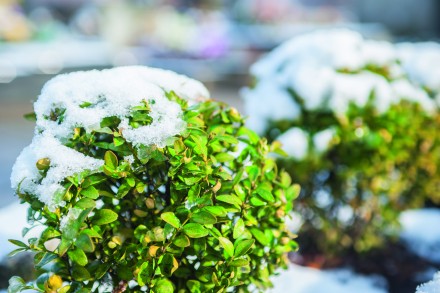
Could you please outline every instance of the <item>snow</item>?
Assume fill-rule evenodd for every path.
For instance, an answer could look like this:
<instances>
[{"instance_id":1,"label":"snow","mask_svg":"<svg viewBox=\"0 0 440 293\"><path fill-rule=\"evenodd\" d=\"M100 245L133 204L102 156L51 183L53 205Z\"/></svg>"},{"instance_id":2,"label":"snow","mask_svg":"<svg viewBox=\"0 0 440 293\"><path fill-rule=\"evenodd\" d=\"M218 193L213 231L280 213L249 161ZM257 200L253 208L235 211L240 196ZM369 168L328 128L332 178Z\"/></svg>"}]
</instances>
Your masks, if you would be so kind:
<instances>
[{"instance_id":1,"label":"snow","mask_svg":"<svg viewBox=\"0 0 440 293\"><path fill-rule=\"evenodd\" d=\"M345 115L350 102L362 108L369 100L370 96L374 94L373 106L381 113L386 112L391 105L403 100L419 103L428 114L436 110L440 101L440 70L431 64L440 64L440 45L432 43L414 44L409 43L397 45L382 41L366 40L359 33L345 29L333 29L313 32L296 37L279 46L252 66L251 71L257 82L253 88L242 90L246 113L251 117L247 122L248 126L261 134L268 130L269 123L278 120L300 120L302 110L309 111L329 110L337 116ZM433 99L424 87L434 92L437 98ZM291 92L298 96L293 98ZM385 76L377 72L384 72Z\"/></svg>"},{"instance_id":2,"label":"snow","mask_svg":"<svg viewBox=\"0 0 440 293\"><path fill-rule=\"evenodd\" d=\"M84 171L99 172L104 161L92 158L63 145L77 127L82 127L87 131L99 129L101 120L107 117L116 116L121 120L119 127L124 138L135 146L141 145L155 145L163 147L171 142L173 137L186 129L181 106L176 102L169 100L166 95L172 91L192 104L209 98L209 91L199 82L171 71L139 66L129 66L99 71L97 70L70 73L57 76L46 83L34 106L37 119L34 138L31 144L22 151L13 167L11 178L12 188L21 192L34 195L52 211L66 203L62 200L64 189L62 185L65 178ZM133 107L139 106L144 102L148 103L152 120L150 124L133 128L129 123L129 117ZM41 159L49 159L50 165L46 173L38 169L36 163ZM59 117L54 120L55 112ZM129 163L133 158L127 158Z\"/></svg>"},{"instance_id":3,"label":"snow","mask_svg":"<svg viewBox=\"0 0 440 293\"><path fill-rule=\"evenodd\" d=\"M401 238L413 252L422 257L435 262L440 262L440 228L434 223L440 223L440 209L430 208L426 208L424 209L404 211L400 216L400 221L402 228L400 236Z\"/></svg>"},{"instance_id":4,"label":"snow","mask_svg":"<svg viewBox=\"0 0 440 293\"><path fill-rule=\"evenodd\" d=\"M67 215L63 216L60 220L60 230L63 231L67 228L66 227L74 221L77 220L83 210L79 208L73 208L68 211Z\"/></svg>"},{"instance_id":5,"label":"snow","mask_svg":"<svg viewBox=\"0 0 440 293\"><path fill-rule=\"evenodd\" d=\"M58 138L63 139L71 135L75 127L83 127L89 131L98 128L101 120L106 117L117 116L122 120L121 125L127 133L129 140L136 144L144 144L148 145L155 144L163 146L168 138L181 132L184 128L180 106L176 103L168 100L165 93L172 90L190 101L196 101L210 97L207 90L198 82L172 72L148 67L132 66L134 67L122 67L101 71L95 70L59 75L48 82L44 87L41 94L34 106L37 117L37 129L49 133ZM134 131L128 124L128 116L134 106L139 106L142 101L148 101L151 108L152 124L140 127ZM64 119L60 121L53 121L47 118L56 108L65 110ZM92 103L85 107L84 103ZM147 131L151 135L146 135Z\"/></svg>"},{"instance_id":6,"label":"snow","mask_svg":"<svg viewBox=\"0 0 440 293\"><path fill-rule=\"evenodd\" d=\"M424 42L422 43L402 43L397 45L398 53L403 67L412 81L416 83L427 87L438 95L440 91L440 66L432 66L434 65L440 64L440 45L433 42Z\"/></svg>"},{"instance_id":7,"label":"snow","mask_svg":"<svg viewBox=\"0 0 440 293\"><path fill-rule=\"evenodd\" d=\"M245 111L252 114L249 118L248 116L247 124L258 133L263 133L266 126L266 121L272 121L296 118L300 116L300 107L291 101L293 100L287 92L274 83L268 82L261 82L257 88L253 90L245 89L241 92L246 102L245 105ZM255 96L259 98L258 100L254 100ZM264 107L260 106L264 104Z\"/></svg>"},{"instance_id":8,"label":"snow","mask_svg":"<svg viewBox=\"0 0 440 293\"><path fill-rule=\"evenodd\" d=\"M320 131L313 136L313 142L314 146L318 153L320 153L325 152L328 148L330 144L331 141L335 135L336 134L334 129L331 128Z\"/></svg>"},{"instance_id":9,"label":"snow","mask_svg":"<svg viewBox=\"0 0 440 293\"><path fill-rule=\"evenodd\" d=\"M290 129L286 132L279 136L277 139L282 144L283 148L288 155L296 159L300 160L304 158L307 154L308 150L308 134L300 128L295 127Z\"/></svg>"},{"instance_id":10,"label":"snow","mask_svg":"<svg viewBox=\"0 0 440 293\"><path fill-rule=\"evenodd\" d=\"M68 147L62 145L57 139L45 134L34 136L32 143L22 151L13 167L11 177L11 185L14 190L19 190L17 192L34 194L52 210L59 206L63 206L62 196L64 189L61 183L65 178L85 170L96 171L103 165L103 161L86 156ZM50 161L50 167L44 177L37 168L36 163L41 158L48 158Z\"/></svg>"},{"instance_id":11,"label":"snow","mask_svg":"<svg viewBox=\"0 0 440 293\"><path fill-rule=\"evenodd\" d=\"M416 293L440 293L440 272L437 272L434 276L433 280L422 285L418 286Z\"/></svg>"},{"instance_id":12,"label":"snow","mask_svg":"<svg viewBox=\"0 0 440 293\"><path fill-rule=\"evenodd\" d=\"M298 266L292 264L287 271L280 272L279 276L273 278L274 288L268 292L275 293L315 293L319 292L334 293L382 293L387 292L383 285L384 281L378 277L369 277L356 274L347 269L337 270L332 270L324 271L312 268Z\"/></svg>"}]
</instances>

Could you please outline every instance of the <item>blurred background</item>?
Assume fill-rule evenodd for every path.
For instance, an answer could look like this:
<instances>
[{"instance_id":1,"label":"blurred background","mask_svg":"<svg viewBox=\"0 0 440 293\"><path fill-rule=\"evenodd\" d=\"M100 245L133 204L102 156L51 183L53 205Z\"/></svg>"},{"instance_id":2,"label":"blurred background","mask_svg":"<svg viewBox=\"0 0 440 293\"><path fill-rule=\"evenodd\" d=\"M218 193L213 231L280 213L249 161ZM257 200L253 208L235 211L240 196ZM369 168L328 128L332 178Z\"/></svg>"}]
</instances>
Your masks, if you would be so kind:
<instances>
[{"instance_id":1,"label":"blurred background","mask_svg":"<svg viewBox=\"0 0 440 293\"><path fill-rule=\"evenodd\" d=\"M298 34L324 27L348 27L358 31L368 38L398 41L416 41L437 40L440 35L440 2L435 0L280 0L273 1L255 0L133 0L129 1L109 0L0 0L0 133L2 140L0 147L0 208L13 200L13 194L9 187L9 177L12 164L22 148L30 142L34 125L22 118L24 114L32 111L32 103L37 97L44 83L58 73L95 68L106 68L114 66L139 64L167 68L200 80L208 86L214 98L225 100L240 109L239 89L249 83L248 68L256 59L282 42Z\"/></svg>"},{"instance_id":2,"label":"blurred background","mask_svg":"<svg viewBox=\"0 0 440 293\"><path fill-rule=\"evenodd\" d=\"M73 71L135 64L154 66L173 70L202 81L210 90L213 98L226 101L241 110L242 103L239 97L240 88L250 84L249 66L265 53L281 43L299 34L321 28L336 27L347 27L358 31L368 38L394 41L437 41L440 36L440 0L225 0L134 0L128 1L106 0L0 0L0 208L16 200L10 187L9 179L12 165L20 152L31 141L34 124L23 119L23 115L32 111L32 103L38 96L44 83L56 74Z\"/></svg>"}]
</instances>

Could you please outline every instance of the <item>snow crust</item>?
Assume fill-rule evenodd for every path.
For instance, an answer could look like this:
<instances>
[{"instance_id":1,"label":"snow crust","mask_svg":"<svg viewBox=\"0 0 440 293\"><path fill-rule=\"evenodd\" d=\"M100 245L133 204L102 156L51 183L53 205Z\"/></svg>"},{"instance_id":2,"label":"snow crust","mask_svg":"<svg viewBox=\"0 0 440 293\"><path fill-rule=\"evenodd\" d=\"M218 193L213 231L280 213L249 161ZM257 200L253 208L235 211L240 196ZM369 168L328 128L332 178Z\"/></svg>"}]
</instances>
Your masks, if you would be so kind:
<instances>
[{"instance_id":1,"label":"snow crust","mask_svg":"<svg viewBox=\"0 0 440 293\"><path fill-rule=\"evenodd\" d=\"M437 272L434 276L433 280L418 286L416 293L440 293L440 272Z\"/></svg>"},{"instance_id":2,"label":"snow crust","mask_svg":"<svg viewBox=\"0 0 440 293\"><path fill-rule=\"evenodd\" d=\"M266 131L270 122L284 119L291 121L300 120L302 111L331 111L337 116L343 116L351 103L363 108L374 94L373 104L379 113L386 112L390 106L404 99L419 104L426 112L431 113L437 110L440 99L440 69L432 64L440 64L440 45L432 43L413 44L409 43L396 45L381 41L366 40L359 33L345 29L334 29L313 32L296 37L279 46L252 66L251 71L256 80L256 86L242 91L246 112L251 117L247 122L249 127L262 134ZM332 140L327 135L326 140Z\"/></svg>"},{"instance_id":3,"label":"snow crust","mask_svg":"<svg viewBox=\"0 0 440 293\"><path fill-rule=\"evenodd\" d=\"M35 133L32 143L22 151L13 167L11 178L11 185L13 189L34 195L52 210L65 204L62 199L64 188L62 184L65 178L84 171L98 172L103 164L103 161L85 155L65 146L67 139L71 137L75 128L82 127L88 132L99 129L103 118L115 116L121 120L119 127L124 138L135 145L156 145L163 148L171 138L185 130L186 124L183 120L182 110L179 104L168 99L167 94L172 91L192 104L209 98L209 91L199 82L171 71L139 66L130 66L99 71L93 70L59 75L47 82L34 106L37 119ZM144 102L148 103L152 120L150 124L134 128L129 125L129 116L134 107L139 106ZM41 159L49 159L50 166L46 173L36 167L36 162Z\"/></svg>"}]
</instances>

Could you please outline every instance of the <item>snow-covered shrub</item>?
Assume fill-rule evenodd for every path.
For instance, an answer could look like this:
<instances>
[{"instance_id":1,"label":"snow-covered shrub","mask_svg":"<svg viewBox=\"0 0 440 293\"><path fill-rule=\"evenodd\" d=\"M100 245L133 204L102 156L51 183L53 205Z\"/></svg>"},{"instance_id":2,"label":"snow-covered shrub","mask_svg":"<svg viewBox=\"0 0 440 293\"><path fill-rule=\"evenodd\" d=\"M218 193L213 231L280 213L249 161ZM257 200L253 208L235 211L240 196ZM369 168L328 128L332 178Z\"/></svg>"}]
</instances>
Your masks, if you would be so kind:
<instances>
[{"instance_id":1,"label":"snow-covered shrub","mask_svg":"<svg viewBox=\"0 0 440 293\"><path fill-rule=\"evenodd\" d=\"M394 235L398 228L397 218L399 211L412 207L422 207L426 199L440 203L440 140L438 106L440 99L440 75L436 73L440 63L440 46L433 44L404 44L396 45L386 42L366 40L358 33L346 30L331 30L316 32L297 37L277 48L253 66L251 70L255 78L255 87L243 91L247 113L250 117L248 126L272 140L280 140L290 158L280 160L282 164L302 187L301 199L295 208L300 211L304 218L300 239L311 249L323 252L336 252L344 249L363 251L379 246L388 235Z\"/></svg>"},{"instance_id":2,"label":"snow-covered shrub","mask_svg":"<svg viewBox=\"0 0 440 293\"><path fill-rule=\"evenodd\" d=\"M416 293L436 293L440 292L440 272L438 272L434 275L434 279L417 287Z\"/></svg>"},{"instance_id":3,"label":"snow-covered shrub","mask_svg":"<svg viewBox=\"0 0 440 293\"><path fill-rule=\"evenodd\" d=\"M296 248L293 236L285 227L285 216L292 207L292 201L299 193L298 185L292 185L288 174L278 169L273 159L266 156L269 152L278 151L277 145L272 146L242 125L244 121L235 109L208 99L209 92L198 82L172 72L144 67L124 67L109 70L80 72L57 76L46 84L35 104L36 128L32 144L22 151L13 168L11 182L19 197L30 204L29 223L46 227L41 236L25 242L12 241L20 247L13 253L27 250L35 252L36 282L28 284L16 276L10 280L9 292L18 292L29 287L42 292L226 292L248 292L249 283L262 289L271 286L269 278L277 268L286 266L286 253Z\"/></svg>"}]
</instances>

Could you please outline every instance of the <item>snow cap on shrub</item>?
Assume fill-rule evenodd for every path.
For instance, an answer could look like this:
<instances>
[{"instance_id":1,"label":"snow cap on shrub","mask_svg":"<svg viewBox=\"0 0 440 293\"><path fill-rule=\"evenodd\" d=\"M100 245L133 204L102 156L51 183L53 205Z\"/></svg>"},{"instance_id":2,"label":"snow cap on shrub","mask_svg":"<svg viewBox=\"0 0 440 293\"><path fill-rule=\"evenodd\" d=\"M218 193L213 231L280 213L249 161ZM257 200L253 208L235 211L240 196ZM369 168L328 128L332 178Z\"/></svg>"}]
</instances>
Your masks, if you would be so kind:
<instances>
[{"instance_id":1,"label":"snow cap on shrub","mask_svg":"<svg viewBox=\"0 0 440 293\"><path fill-rule=\"evenodd\" d=\"M170 91L174 91L183 98L192 103L209 98L208 90L199 82L170 71L138 66L140 67L123 67L100 71L96 70L59 75L48 82L44 87L41 94L35 104L35 111L37 124L35 136L31 145L24 149L14 165L11 178L12 188L17 189L20 185L20 191L34 194L53 209L65 203L59 197L64 190L60 184L65 178L86 170L94 173L102 166L104 161L82 154L63 145L79 126L89 132L100 129L100 122L107 117L116 117L121 120L118 127L126 140L134 144L165 146L168 139L182 132L186 126L182 116L182 110L179 104L168 99L165 94ZM151 124L133 127L129 122L132 109L145 101L149 102ZM35 162L44 158L51 167L44 178Z\"/></svg>"},{"instance_id":2,"label":"snow cap on shrub","mask_svg":"<svg viewBox=\"0 0 440 293\"><path fill-rule=\"evenodd\" d=\"M41 236L26 243L12 241L20 247L11 254L27 250L34 251L38 280L28 284L16 276L10 280L9 292L18 292L30 288L51 292L164 292L186 290L190 292L249 291L249 283L263 289L271 285L269 277L280 267L286 267L288 252L297 248L291 232L286 228L285 219L300 191L286 172L279 170L269 152L282 153L278 144L272 145L244 126L244 121L236 109L208 99L210 94L201 83L169 71L144 67L124 67L107 70L80 72L57 76L45 85L35 105L36 127L33 141L18 157L11 176L12 186L23 201L30 203L29 221L46 227Z\"/></svg>"},{"instance_id":3,"label":"snow cap on shrub","mask_svg":"<svg viewBox=\"0 0 440 293\"><path fill-rule=\"evenodd\" d=\"M391 105L403 100L418 102L428 113L436 108L436 104L420 86L440 88L440 79L435 83L436 77L431 70L422 72L430 61L440 60L440 51L437 46L419 45L413 48L408 44L396 46L384 41L365 40L359 33L344 29L338 30L318 31L296 37L275 49L251 67L251 71L257 82L255 88L243 90L246 112L250 114L248 125L260 133L266 132L269 122L285 119L300 119L300 108L310 111L328 110L342 116L348 109L350 102L362 108L366 105L373 91L376 97L374 101L375 108L380 112L386 112ZM425 59L415 52L423 48L431 54ZM300 101L288 97L291 90L299 97Z\"/></svg>"}]
</instances>

